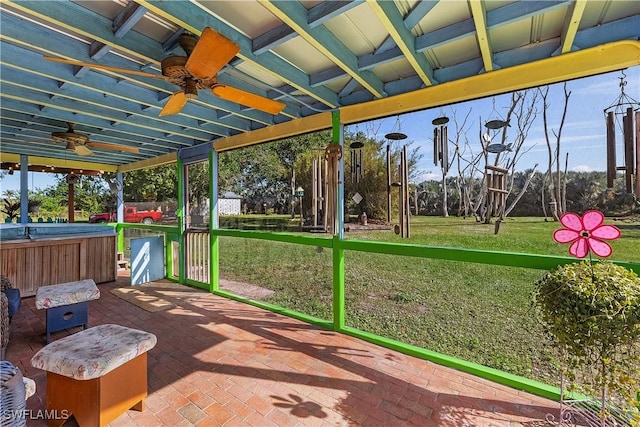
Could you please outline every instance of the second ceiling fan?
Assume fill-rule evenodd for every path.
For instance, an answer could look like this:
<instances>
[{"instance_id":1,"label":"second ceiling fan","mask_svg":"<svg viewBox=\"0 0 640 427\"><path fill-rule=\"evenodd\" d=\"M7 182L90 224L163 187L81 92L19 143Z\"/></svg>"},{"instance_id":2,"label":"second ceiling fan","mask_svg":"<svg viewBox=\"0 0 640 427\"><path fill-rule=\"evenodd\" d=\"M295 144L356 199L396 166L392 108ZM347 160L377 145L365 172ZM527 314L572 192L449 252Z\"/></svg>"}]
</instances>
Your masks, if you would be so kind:
<instances>
[{"instance_id":1,"label":"second ceiling fan","mask_svg":"<svg viewBox=\"0 0 640 427\"><path fill-rule=\"evenodd\" d=\"M272 114L277 115L284 109L285 104L253 93L218 83L217 74L240 50L238 45L207 26L199 39L190 34L182 34L177 41L185 52L187 56L170 56L161 61L162 75L97 64L83 62L48 56L43 56L47 60L91 68L100 69L165 80L182 88L172 94L161 111L160 116L175 114L179 113L186 104L188 100L197 98L199 90L203 89L210 90L215 95L223 99Z\"/></svg>"},{"instance_id":2,"label":"second ceiling fan","mask_svg":"<svg viewBox=\"0 0 640 427\"><path fill-rule=\"evenodd\" d=\"M94 153L88 147L107 150L112 150L139 154L139 148L125 145L105 143L101 142L91 141L87 135L75 133L73 129L74 125L73 123L68 122L66 132L52 132L51 137L54 142L66 143L66 149L72 151L81 156L86 156Z\"/></svg>"}]
</instances>

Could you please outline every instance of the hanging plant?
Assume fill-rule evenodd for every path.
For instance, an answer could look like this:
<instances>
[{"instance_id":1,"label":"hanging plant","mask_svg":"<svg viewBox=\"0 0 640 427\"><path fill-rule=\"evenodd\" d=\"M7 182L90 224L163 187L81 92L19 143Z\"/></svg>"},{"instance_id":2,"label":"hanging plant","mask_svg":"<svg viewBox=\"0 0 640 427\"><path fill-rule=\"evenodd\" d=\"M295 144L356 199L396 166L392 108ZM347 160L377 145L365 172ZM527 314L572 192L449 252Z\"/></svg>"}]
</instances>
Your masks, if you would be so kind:
<instances>
[{"instance_id":1,"label":"hanging plant","mask_svg":"<svg viewBox=\"0 0 640 427\"><path fill-rule=\"evenodd\" d=\"M31 213L38 214L41 205L41 201L39 200L28 200L28 212Z\"/></svg>"},{"instance_id":2,"label":"hanging plant","mask_svg":"<svg viewBox=\"0 0 640 427\"><path fill-rule=\"evenodd\" d=\"M640 425L640 414L638 396L640 388L640 277L634 272L611 262L595 261L591 258L591 252L601 257L609 257L613 251L606 241L620 237L620 232L615 226L603 225L604 215L598 211L588 211L581 217L573 213L567 213L560 219L565 228L555 231L554 238L558 243L570 243L569 253L578 258L589 256L588 260L558 267L548 273L536 283L533 298L537 314L559 355L564 378L570 383L569 389L599 399L598 412L599 425ZM614 418L622 424L610 424Z\"/></svg>"}]
</instances>

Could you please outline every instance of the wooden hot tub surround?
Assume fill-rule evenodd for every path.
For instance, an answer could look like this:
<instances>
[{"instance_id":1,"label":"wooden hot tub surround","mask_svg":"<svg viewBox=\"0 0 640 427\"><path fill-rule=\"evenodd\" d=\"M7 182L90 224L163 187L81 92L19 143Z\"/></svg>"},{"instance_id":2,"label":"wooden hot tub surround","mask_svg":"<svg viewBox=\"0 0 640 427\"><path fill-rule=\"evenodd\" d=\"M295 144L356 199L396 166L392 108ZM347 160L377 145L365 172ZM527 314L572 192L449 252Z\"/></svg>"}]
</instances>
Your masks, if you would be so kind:
<instances>
[{"instance_id":1,"label":"wooden hot tub surround","mask_svg":"<svg viewBox=\"0 0 640 427\"><path fill-rule=\"evenodd\" d=\"M111 227L104 226L104 232L96 232L95 227L88 228L86 233L76 233L64 235L64 224L54 231L60 234L42 234L28 238L7 240L3 238L0 247L0 273L6 275L20 291L23 297L35 295L38 287L88 279L92 279L98 284L115 280L117 275L116 252L116 234Z\"/></svg>"}]
</instances>

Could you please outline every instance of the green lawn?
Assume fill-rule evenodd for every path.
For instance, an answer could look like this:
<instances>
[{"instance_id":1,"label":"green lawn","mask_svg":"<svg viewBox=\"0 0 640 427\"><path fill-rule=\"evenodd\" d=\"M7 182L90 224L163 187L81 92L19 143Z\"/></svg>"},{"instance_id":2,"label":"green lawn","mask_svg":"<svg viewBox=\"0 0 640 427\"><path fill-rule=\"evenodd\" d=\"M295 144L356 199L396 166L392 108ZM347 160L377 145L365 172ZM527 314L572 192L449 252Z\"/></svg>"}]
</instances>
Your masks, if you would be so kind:
<instances>
[{"instance_id":1,"label":"green lawn","mask_svg":"<svg viewBox=\"0 0 640 427\"><path fill-rule=\"evenodd\" d=\"M539 270L346 251L345 271L346 324L350 326L428 349L552 384L557 384L558 376L553 368L543 333L530 307L533 285L545 272ZM224 237L221 241L221 273L223 278L252 283L276 291L267 301L286 308L330 320L332 296L332 260L330 251L286 243ZM412 217L411 239L402 239L391 231L353 232L346 233L346 238L355 239L556 255L567 255L567 246L555 243L551 237L558 224L535 218L508 219L501 227L499 235L494 235L494 225L477 224L473 219L429 217ZM615 260L640 262L640 223L606 221L621 228L622 238L613 242Z\"/></svg>"}]
</instances>

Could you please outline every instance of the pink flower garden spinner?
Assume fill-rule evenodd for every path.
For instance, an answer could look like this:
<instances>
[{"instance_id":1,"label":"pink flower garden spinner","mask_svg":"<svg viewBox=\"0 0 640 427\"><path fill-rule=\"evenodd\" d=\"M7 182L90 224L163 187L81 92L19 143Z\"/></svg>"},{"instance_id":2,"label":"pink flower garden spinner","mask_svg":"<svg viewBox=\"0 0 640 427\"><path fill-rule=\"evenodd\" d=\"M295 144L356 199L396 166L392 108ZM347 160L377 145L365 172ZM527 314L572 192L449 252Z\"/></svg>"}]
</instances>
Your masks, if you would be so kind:
<instances>
[{"instance_id":1,"label":"pink flower garden spinner","mask_svg":"<svg viewBox=\"0 0 640 427\"><path fill-rule=\"evenodd\" d=\"M612 253L612 248L605 240L613 240L619 238L621 233L617 227L603 224L605 217L602 212L595 210L588 210L582 217L574 213L570 212L565 213L560 219L561 224L566 227L555 231L553 237L556 242L561 243L570 243L569 252L572 256L579 258L583 258L587 256L591 250L597 257L609 257Z\"/></svg>"}]
</instances>

